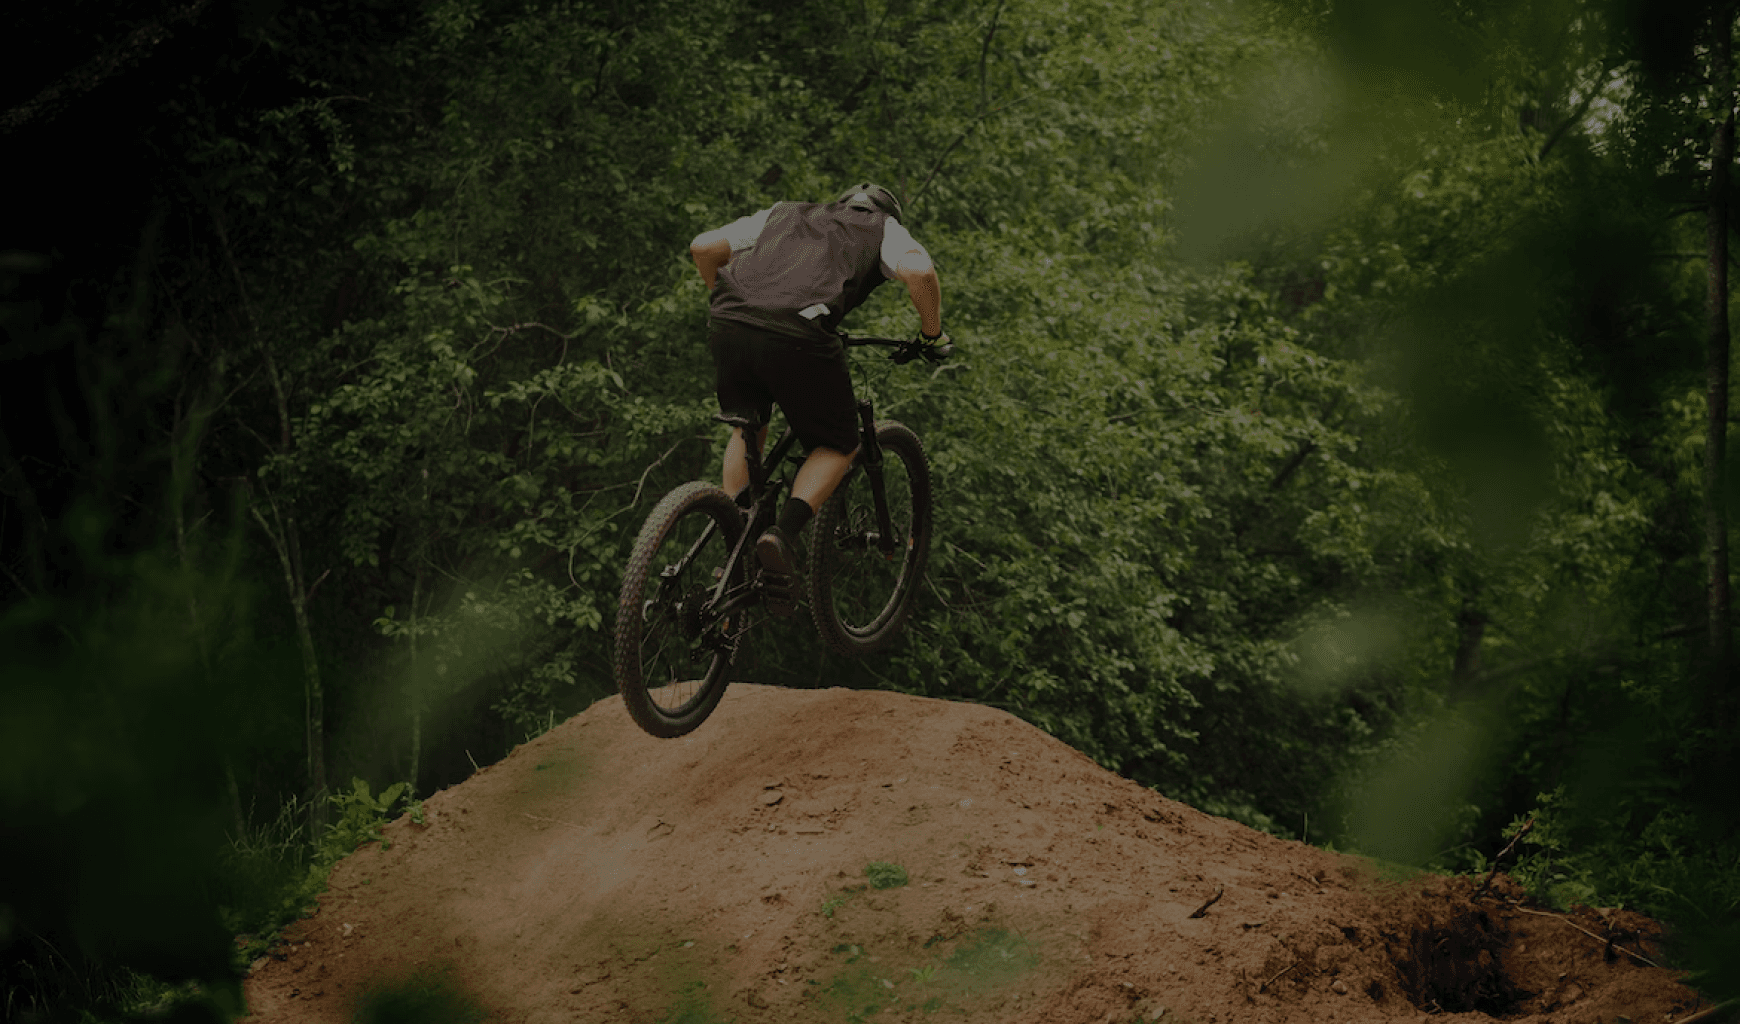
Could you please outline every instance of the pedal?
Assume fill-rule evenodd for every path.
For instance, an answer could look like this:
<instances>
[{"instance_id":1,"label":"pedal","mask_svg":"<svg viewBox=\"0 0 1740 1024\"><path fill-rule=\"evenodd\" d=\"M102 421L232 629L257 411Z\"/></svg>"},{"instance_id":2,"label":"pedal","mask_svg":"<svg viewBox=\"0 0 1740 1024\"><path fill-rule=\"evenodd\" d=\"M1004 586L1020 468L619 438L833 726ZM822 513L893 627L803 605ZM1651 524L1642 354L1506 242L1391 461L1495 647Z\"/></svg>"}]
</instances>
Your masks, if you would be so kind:
<instances>
[{"instance_id":1,"label":"pedal","mask_svg":"<svg viewBox=\"0 0 1740 1024\"><path fill-rule=\"evenodd\" d=\"M784 617L792 617L798 614L799 597L797 581L794 577L771 573L764 573L761 579L763 599L771 613Z\"/></svg>"},{"instance_id":2,"label":"pedal","mask_svg":"<svg viewBox=\"0 0 1740 1024\"><path fill-rule=\"evenodd\" d=\"M721 622L721 643L718 649L725 657L728 665L735 665L743 640L743 635L741 631L733 632L733 627L738 624L733 618L727 618Z\"/></svg>"}]
</instances>

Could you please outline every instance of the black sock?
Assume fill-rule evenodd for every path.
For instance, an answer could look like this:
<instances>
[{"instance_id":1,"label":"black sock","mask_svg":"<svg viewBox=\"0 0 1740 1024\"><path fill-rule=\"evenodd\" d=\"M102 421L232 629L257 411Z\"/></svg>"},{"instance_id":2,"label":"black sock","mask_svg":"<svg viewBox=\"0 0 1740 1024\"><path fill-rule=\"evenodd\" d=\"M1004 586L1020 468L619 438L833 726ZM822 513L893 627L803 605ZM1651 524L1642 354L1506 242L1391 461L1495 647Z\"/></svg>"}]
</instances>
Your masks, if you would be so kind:
<instances>
[{"instance_id":1,"label":"black sock","mask_svg":"<svg viewBox=\"0 0 1740 1024\"><path fill-rule=\"evenodd\" d=\"M746 484L735 496L733 500L738 507L747 509L751 506L753 502L750 485Z\"/></svg>"},{"instance_id":2,"label":"black sock","mask_svg":"<svg viewBox=\"0 0 1740 1024\"><path fill-rule=\"evenodd\" d=\"M814 512L806 501L796 498L788 498L780 512L776 524L787 537L794 539L812 517Z\"/></svg>"}]
</instances>

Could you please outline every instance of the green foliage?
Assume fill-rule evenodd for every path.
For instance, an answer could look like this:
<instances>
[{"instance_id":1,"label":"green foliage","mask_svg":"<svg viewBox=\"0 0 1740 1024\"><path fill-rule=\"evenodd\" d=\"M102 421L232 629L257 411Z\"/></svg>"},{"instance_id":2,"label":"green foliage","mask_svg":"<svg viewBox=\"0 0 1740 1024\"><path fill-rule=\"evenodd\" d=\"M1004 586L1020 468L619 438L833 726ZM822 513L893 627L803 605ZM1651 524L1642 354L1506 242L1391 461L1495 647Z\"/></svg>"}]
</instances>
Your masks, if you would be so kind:
<instances>
[{"instance_id":1,"label":"green foliage","mask_svg":"<svg viewBox=\"0 0 1740 1024\"><path fill-rule=\"evenodd\" d=\"M835 912L848 902L868 889L879 890L900 887L908 884L908 875L903 867L895 863L873 861L866 864L864 871L868 883L850 886L830 895L824 900L821 910L823 917L832 918Z\"/></svg>"},{"instance_id":2,"label":"green foliage","mask_svg":"<svg viewBox=\"0 0 1740 1024\"><path fill-rule=\"evenodd\" d=\"M864 872L872 888L880 890L904 886L908 883L908 875L903 867L894 863L874 861L866 864Z\"/></svg>"},{"instance_id":3,"label":"green foliage","mask_svg":"<svg viewBox=\"0 0 1740 1024\"><path fill-rule=\"evenodd\" d=\"M1564 792L1559 789L1552 792L1538 794L1536 807L1531 815L1534 825L1520 841L1521 851L1511 872L1533 898L1559 909L1567 909L1576 904L1590 904L1597 890L1591 881L1585 856L1574 856L1564 817ZM1518 834L1526 822L1519 818L1504 830L1504 838L1509 840Z\"/></svg>"},{"instance_id":4,"label":"green foliage","mask_svg":"<svg viewBox=\"0 0 1740 1024\"><path fill-rule=\"evenodd\" d=\"M401 782L390 785L377 796L371 795L368 783L363 779L355 778L350 791L339 793L329 798L340 811L338 820L330 824L314 861L329 866L367 842L381 840L381 828L401 796L407 797L408 809L413 821L421 822L422 813L421 801L409 800L408 784ZM383 849L390 849L390 842L383 842Z\"/></svg>"},{"instance_id":5,"label":"green foliage","mask_svg":"<svg viewBox=\"0 0 1740 1024\"><path fill-rule=\"evenodd\" d=\"M476 1000L459 982L450 965L437 968L425 968L405 978L376 985L359 999L352 1019L358 1024L481 1024L488 1016Z\"/></svg>"},{"instance_id":6,"label":"green foliage","mask_svg":"<svg viewBox=\"0 0 1740 1024\"><path fill-rule=\"evenodd\" d=\"M675 1004L658 1020L657 1024L729 1024L734 1018L725 1017L713 1008L706 992L706 984L698 979L683 984Z\"/></svg>"},{"instance_id":7,"label":"green foliage","mask_svg":"<svg viewBox=\"0 0 1740 1024\"><path fill-rule=\"evenodd\" d=\"M237 958L244 967L264 952L275 940L282 925L298 917L310 896L288 896L293 892L299 893L307 880L307 870L314 846L308 839L306 809L295 798L282 803L276 818L262 825L250 825L231 837L221 857L222 910L225 929L239 939Z\"/></svg>"},{"instance_id":8,"label":"green foliage","mask_svg":"<svg viewBox=\"0 0 1740 1024\"><path fill-rule=\"evenodd\" d=\"M704 337L707 295L683 254L693 235L781 199L813 199L860 175L891 183L941 271L957 359L924 371L858 358L859 389L923 436L935 471L938 525L923 605L895 651L846 663L790 628L757 635L747 673L758 681L876 686L1003 707L1144 784L1271 833L1311 836L1403 864L1483 868L1521 814L1537 818L1515 870L1539 899L1624 901L1724 935L1740 904L1732 796L1700 781L1732 759L1734 695L1700 693L1703 399L1699 342L1701 225L1675 214L1697 195L1711 98L1681 29L1639 36L1623 4L1545 0L1457 11L1433 4L966 3L960 0L795 9L761 0L515 5L445 0L419 9L297 9L251 29L292 81L262 110L189 85L161 111L167 207L144 243L169 253L117 296L89 396L97 456L68 456L66 478L93 481L81 499L44 512L21 462L0 467L27 541L5 630L13 752L30 768L8 806L51 878L102 824L179 837L126 855L114 878L161 892L206 850L223 923L262 944L405 799L491 743L497 753L611 691L610 622L626 546L659 493L719 471ZM360 781L331 799L338 821L310 837L286 778L310 726L337 777L407 778L376 796ZM320 721L296 723L304 662L279 656L304 627L332 699ZM269 501L302 582L283 583L278 550L259 535L210 540ZM890 285L853 318L864 332L910 332L907 298ZM186 744L161 763L134 754L147 734L207 733L208 717L240 739ZM7 304L7 337L63 347L76 331ZM102 918L111 951L87 960L134 964L136 928ZM125 519L132 549L177 553L99 565ZM263 827L246 821L244 792L286 812ZM267 679L257 710L243 709L235 679ZM80 592L65 602L41 592L58 571ZM5 256L0 285L43 268ZM193 926L166 946L217 947Z\"/></svg>"},{"instance_id":9,"label":"green foliage","mask_svg":"<svg viewBox=\"0 0 1740 1024\"><path fill-rule=\"evenodd\" d=\"M111 551L108 522L92 507L84 523L83 568L105 582L106 594L43 595L15 603L0 616L0 683L9 703L0 731L6 771L0 773L0 801L9 866L33 883L9 894L0 946L6 953L0 996L18 1012L108 1012L136 995L135 975L169 986L197 984L207 1007L239 1003L239 989L213 880L221 871L223 770L242 753L239 742L255 734L226 681L230 671L255 680L268 703L275 677L243 629L221 641L222 630L244 617L248 592L222 563L207 573L152 552L128 556Z\"/></svg>"},{"instance_id":10,"label":"green foliage","mask_svg":"<svg viewBox=\"0 0 1740 1024\"><path fill-rule=\"evenodd\" d=\"M824 917L831 919L837 910L864 891L865 886L849 886L827 897L823 902L821 912Z\"/></svg>"},{"instance_id":11,"label":"green foliage","mask_svg":"<svg viewBox=\"0 0 1740 1024\"><path fill-rule=\"evenodd\" d=\"M1344 195L1339 220L1282 226L1266 253L1276 283L1317 278L1324 298L1305 313L1328 350L1356 355L1401 400L1407 417L1387 439L1411 459L1431 501L1420 524L1439 541L1410 571L1387 573L1402 619L1392 665L1412 684L1399 729L1370 745L1339 795L1349 813L1337 838L1357 848L1480 868L1529 813L1535 816L1515 871L1546 903L1621 902L1667 916L1699 935L1676 953L1686 963L1715 964L1737 918L1726 896L1695 909L1671 896L1684 888L1732 894L1736 865L1716 854L1733 834L1736 805L1683 772L1693 761L1729 764L1733 737L1718 739L1699 723L1734 706L1730 680L1706 691L1701 635L1703 401L1699 341L1704 265L1694 258L1704 225L1675 207L1701 199L1697 153L1707 152L1711 97L1693 34L1707 31L1694 18L1644 38L1619 5L1523 3L1466 17L1467 68L1485 68L1485 96L1459 93L1439 78L1398 76L1395 55L1446 33L1426 28L1444 9L1403 3L1366 26L1340 7L1312 27L1327 73L1353 84L1344 103L1322 105L1324 136L1412 117L1432 130L1392 134L1388 153L1363 155L1365 187Z\"/></svg>"},{"instance_id":12,"label":"green foliage","mask_svg":"<svg viewBox=\"0 0 1740 1024\"><path fill-rule=\"evenodd\" d=\"M278 942L281 928L308 913L317 897L324 892L333 866L367 842L382 841L384 849L390 849L390 842L382 839L381 826L401 812L417 825L424 822L422 801L413 797L408 782L393 783L376 795L365 780L354 777L350 788L328 797L338 814L317 843L305 839L303 810L293 801L283 805L277 820L231 839L224 860L224 877L229 901L224 910L225 925L238 938L236 959L243 968Z\"/></svg>"},{"instance_id":13,"label":"green foliage","mask_svg":"<svg viewBox=\"0 0 1740 1024\"><path fill-rule=\"evenodd\" d=\"M405 797L405 810L415 822L422 822L422 803L410 797L408 783L401 782L390 785L378 795L372 795L368 783L360 778L354 778L351 789L331 796L329 800L338 811L338 818L329 824L319 843L312 850L306 874L300 886L284 899L285 908L304 909L314 896L325 890L327 878L336 863L368 842L382 841L382 849L390 849L390 841L382 840L381 830L401 797Z\"/></svg>"},{"instance_id":14,"label":"green foliage","mask_svg":"<svg viewBox=\"0 0 1740 1024\"><path fill-rule=\"evenodd\" d=\"M1522 839L1512 874L1539 902L1562 909L1599 903L1634 907L1660 919L1691 919L1706 924L1720 922L1740 908L1740 866L1734 857L1713 849L1704 823L1680 806L1670 805L1650 818L1635 836L1628 834L1618 817L1594 816L1574 805L1562 788L1539 794L1529 816L1536 824ZM1525 819L1519 818L1502 833L1507 840L1519 831ZM1591 816L1602 822L1600 828L1589 827Z\"/></svg>"}]
</instances>

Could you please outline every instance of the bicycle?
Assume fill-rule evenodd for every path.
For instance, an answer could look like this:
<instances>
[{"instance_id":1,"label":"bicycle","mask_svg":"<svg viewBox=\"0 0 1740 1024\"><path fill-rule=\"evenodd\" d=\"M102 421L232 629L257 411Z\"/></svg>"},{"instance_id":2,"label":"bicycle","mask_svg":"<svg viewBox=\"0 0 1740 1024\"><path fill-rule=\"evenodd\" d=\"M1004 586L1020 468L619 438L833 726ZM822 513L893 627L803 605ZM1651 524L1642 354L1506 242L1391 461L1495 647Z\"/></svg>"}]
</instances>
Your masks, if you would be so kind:
<instances>
[{"instance_id":1,"label":"bicycle","mask_svg":"<svg viewBox=\"0 0 1740 1024\"><path fill-rule=\"evenodd\" d=\"M762 457L759 422L722 414L713 418L742 430L746 441L751 504L745 511L720 486L694 480L664 495L645 521L631 552L618 602L613 672L629 714L654 737L673 738L692 732L713 712L728 685L727 673L742 652L757 609L766 606L795 614L797 597L786 579L763 569L754 553L755 541L774 521L794 474L773 479L779 467L803 462L791 450L797 438L788 427ZM900 422L876 419L870 399L858 400L861 448L852 466L811 523L806 588L812 620L827 647L843 655L873 654L892 643L910 614L927 559L932 524L929 466L917 435ZM852 336L840 331L845 347L889 346L894 363L946 359L953 346L932 346L915 339Z\"/></svg>"}]
</instances>

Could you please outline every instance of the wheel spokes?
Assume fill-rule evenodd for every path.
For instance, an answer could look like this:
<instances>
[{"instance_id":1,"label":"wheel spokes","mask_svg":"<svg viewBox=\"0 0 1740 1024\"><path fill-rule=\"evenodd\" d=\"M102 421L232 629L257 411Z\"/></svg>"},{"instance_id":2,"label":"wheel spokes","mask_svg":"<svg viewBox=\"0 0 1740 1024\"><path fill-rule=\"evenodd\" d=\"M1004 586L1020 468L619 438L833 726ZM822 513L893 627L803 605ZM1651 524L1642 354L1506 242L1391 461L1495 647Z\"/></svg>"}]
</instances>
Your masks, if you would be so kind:
<instances>
[{"instance_id":1,"label":"wheel spokes","mask_svg":"<svg viewBox=\"0 0 1740 1024\"><path fill-rule=\"evenodd\" d=\"M891 526L897 539L891 551L884 551L872 493L867 482L860 479L853 484L847 499L847 513L832 539L829 555L833 601L841 625L853 632L871 631L896 600L907 557L913 545L909 494L903 464L895 457L884 463L885 485Z\"/></svg>"},{"instance_id":2,"label":"wheel spokes","mask_svg":"<svg viewBox=\"0 0 1740 1024\"><path fill-rule=\"evenodd\" d=\"M644 601L641 662L645 685L654 703L667 713L677 715L699 697L715 657L731 655L731 644L725 631L729 620L713 618L709 610L718 570L728 555L722 534L708 518L698 515L695 522L685 519L662 546L679 557L658 572L659 593Z\"/></svg>"}]
</instances>

